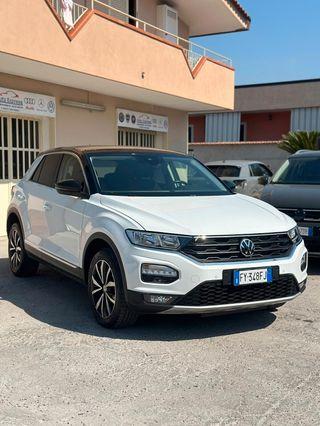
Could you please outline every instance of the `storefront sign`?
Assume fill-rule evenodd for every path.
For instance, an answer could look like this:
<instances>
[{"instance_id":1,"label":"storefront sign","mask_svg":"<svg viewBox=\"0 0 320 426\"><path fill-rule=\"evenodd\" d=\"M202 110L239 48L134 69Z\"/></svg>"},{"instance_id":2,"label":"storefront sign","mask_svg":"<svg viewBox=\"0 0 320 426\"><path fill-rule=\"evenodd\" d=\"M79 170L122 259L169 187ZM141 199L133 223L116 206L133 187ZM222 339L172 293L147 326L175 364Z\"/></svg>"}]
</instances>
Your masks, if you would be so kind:
<instances>
[{"instance_id":1,"label":"storefront sign","mask_svg":"<svg viewBox=\"0 0 320 426\"><path fill-rule=\"evenodd\" d=\"M0 87L0 112L15 113L19 113L24 115L41 116L54 118L56 115L56 105L55 98L49 96L31 93L4 88Z\"/></svg>"},{"instance_id":2,"label":"storefront sign","mask_svg":"<svg viewBox=\"0 0 320 426\"><path fill-rule=\"evenodd\" d=\"M118 122L118 126L122 127L143 130L158 132L168 133L168 117L154 115L146 113L135 112L127 110L119 109L117 110Z\"/></svg>"}]
</instances>

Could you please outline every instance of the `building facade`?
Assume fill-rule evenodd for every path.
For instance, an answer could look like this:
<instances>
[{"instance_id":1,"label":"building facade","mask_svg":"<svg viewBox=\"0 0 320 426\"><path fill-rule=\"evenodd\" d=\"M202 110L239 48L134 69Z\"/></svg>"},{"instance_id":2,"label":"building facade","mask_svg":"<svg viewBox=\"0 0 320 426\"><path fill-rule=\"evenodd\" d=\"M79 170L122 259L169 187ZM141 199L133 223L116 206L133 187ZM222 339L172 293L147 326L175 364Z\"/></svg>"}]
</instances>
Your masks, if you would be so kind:
<instances>
[{"instance_id":1,"label":"building facade","mask_svg":"<svg viewBox=\"0 0 320 426\"><path fill-rule=\"evenodd\" d=\"M84 145L93 144L168 148L183 152L187 152L188 126L188 111L228 110L234 108L234 70L229 59L189 41L192 36L247 30L251 20L236 0L202 0L196 1L174 0L166 2L154 0L12 0L0 3L1 26L0 39L0 235L5 234L5 218L12 185L22 176L40 151L57 146Z\"/></svg>"},{"instance_id":2,"label":"building facade","mask_svg":"<svg viewBox=\"0 0 320 426\"><path fill-rule=\"evenodd\" d=\"M320 131L320 79L307 80L276 83L236 86L235 95L235 109L231 112L222 112L214 111L204 114L191 114L189 118L189 135L193 136L188 140L193 143L201 142L245 142L268 141L279 141L283 135L290 131L303 130L309 131L316 130Z\"/></svg>"}]
</instances>

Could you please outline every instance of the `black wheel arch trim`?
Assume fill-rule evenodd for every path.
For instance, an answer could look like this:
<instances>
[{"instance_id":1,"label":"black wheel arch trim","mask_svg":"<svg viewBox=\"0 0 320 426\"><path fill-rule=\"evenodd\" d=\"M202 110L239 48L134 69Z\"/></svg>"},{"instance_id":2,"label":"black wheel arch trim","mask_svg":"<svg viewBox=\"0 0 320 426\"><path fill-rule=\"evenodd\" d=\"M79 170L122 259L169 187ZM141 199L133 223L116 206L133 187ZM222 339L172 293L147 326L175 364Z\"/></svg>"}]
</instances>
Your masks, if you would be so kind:
<instances>
[{"instance_id":1,"label":"black wheel arch trim","mask_svg":"<svg viewBox=\"0 0 320 426\"><path fill-rule=\"evenodd\" d=\"M128 303L128 293L126 276L121 256L117 247L113 240L108 236L102 232L98 232L90 236L86 243L85 247L83 251L83 256L82 263L83 275L86 276L85 265L86 255L88 248L90 245L92 243L96 240L101 240L105 242L112 250L115 256L119 266L122 280L123 282L123 287L125 295L126 300Z\"/></svg>"},{"instance_id":2,"label":"black wheel arch trim","mask_svg":"<svg viewBox=\"0 0 320 426\"><path fill-rule=\"evenodd\" d=\"M10 232L9 225L9 217L13 214L18 218L19 224L23 237L24 239L24 229L23 224L20 213L19 212L17 208L13 207L12 207L8 210L6 222L6 226L7 236L9 236L9 230Z\"/></svg>"}]
</instances>

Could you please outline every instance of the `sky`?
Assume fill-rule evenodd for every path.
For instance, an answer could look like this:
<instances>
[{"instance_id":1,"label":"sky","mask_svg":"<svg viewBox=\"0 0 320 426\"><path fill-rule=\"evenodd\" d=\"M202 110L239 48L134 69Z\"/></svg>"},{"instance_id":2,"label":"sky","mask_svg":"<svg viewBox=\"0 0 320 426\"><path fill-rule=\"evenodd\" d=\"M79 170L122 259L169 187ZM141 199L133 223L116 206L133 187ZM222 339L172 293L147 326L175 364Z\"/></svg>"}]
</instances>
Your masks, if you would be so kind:
<instances>
[{"instance_id":1,"label":"sky","mask_svg":"<svg viewBox=\"0 0 320 426\"><path fill-rule=\"evenodd\" d=\"M236 84L251 84L316 78L320 78L320 0L238 0L252 18L251 31L197 38L194 41L228 57L232 59L233 65L236 69Z\"/></svg>"}]
</instances>

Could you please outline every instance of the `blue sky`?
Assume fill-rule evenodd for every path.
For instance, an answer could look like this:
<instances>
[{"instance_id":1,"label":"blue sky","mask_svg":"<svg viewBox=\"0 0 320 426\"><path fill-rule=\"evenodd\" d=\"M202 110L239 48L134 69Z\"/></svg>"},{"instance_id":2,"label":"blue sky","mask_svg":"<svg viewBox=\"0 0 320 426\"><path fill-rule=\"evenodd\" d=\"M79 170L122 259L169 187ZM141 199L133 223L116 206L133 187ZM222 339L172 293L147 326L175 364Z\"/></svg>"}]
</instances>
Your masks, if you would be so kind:
<instances>
[{"instance_id":1,"label":"blue sky","mask_svg":"<svg viewBox=\"0 0 320 426\"><path fill-rule=\"evenodd\" d=\"M236 84L247 84L315 78L320 78L320 0L238 0L252 18L252 26L249 32L239 33L197 38L195 41L213 50L231 58L236 69Z\"/></svg>"}]
</instances>

